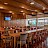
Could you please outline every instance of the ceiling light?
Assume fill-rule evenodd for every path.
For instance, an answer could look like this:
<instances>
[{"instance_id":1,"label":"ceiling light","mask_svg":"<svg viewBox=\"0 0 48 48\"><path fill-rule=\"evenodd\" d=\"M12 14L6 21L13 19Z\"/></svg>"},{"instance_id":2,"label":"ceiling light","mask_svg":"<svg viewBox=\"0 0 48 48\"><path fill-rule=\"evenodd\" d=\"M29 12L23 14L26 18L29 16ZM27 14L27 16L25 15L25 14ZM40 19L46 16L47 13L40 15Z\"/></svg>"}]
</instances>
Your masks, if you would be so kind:
<instances>
[{"instance_id":1,"label":"ceiling light","mask_svg":"<svg viewBox=\"0 0 48 48\"><path fill-rule=\"evenodd\" d=\"M0 9L3 9L3 7L0 7Z\"/></svg>"},{"instance_id":2,"label":"ceiling light","mask_svg":"<svg viewBox=\"0 0 48 48\"><path fill-rule=\"evenodd\" d=\"M12 11L9 11L9 13L12 13Z\"/></svg>"},{"instance_id":3,"label":"ceiling light","mask_svg":"<svg viewBox=\"0 0 48 48\"><path fill-rule=\"evenodd\" d=\"M31 9L26 9L29 10Z\"/></svg>"},{"instance_id":4,"label":"ceiling light","mask_svg":"<svg viewBox=\"0 0 48 48\"><path fill-rule=\"evenodd\" d=\"M35 10L36 13L38 10Z\"/></svg>"},{"instance_id":5,"label":"ceiling light","mask_svg":"<svg viewBox=\"0 0 48 48\"><path fill-rule=\"evenodd\" d=\"M14 14L13 12L12 14Z\"/></svg>"},{"instance_id":6,"label":"ceiling light","mask_svg":"<svg viewBox=\"0 0 48 48\"><path fill-rule=\"evenodd\" d=\"M24 6L20 7L23 8L24 8Z\"/></svg>"},{"instance_id":7,"label":"ceiling light","mask_svg":"<svg viewBox=\"0 0 48 48\"><path fill-rule=\"evenodd\" d=\"M22 10L21 12L23 12Z\"/></svg>"},{"instance_id":8,"label":"ceiling light","mask_svg":"<svg viewBox=\"0 0 48 48\"><path fill-rule=\"evenodd\" d=\"M12 19L12 16L11 17Z\"/></svg>"},{"instance_id":9,"label":"ceiling light","mask_svg":"<svg viewBox=\"0 0 48 48\"><path fill-rule=\"evenodd\" d=\"M13 14L15 14L11 11L8 12Z\"/></svg>"},{"instance_id":10,"label":"ceiling light","mask_svg":"<svg viewBox=\"0 0 48 48\"><path fill-rule=\"evenodd\" d=\"M31 13L34 14L34 12Z\"/></svg>"},{"instance_id":11,"label":"ceiling light","mask_svg":"<svg viewBox=\"0 0 48 48\"><path fill-rule=\"evenodd\" d=\"M25 13L22 14L25 15Z\"/></svg>"},{"instance_id":12,"label":"ceiling light","mask_svg":"<svg viewBox=\"0 0 48 48\"><path fill-rule=\"evenodd\" d=\"M34 2L29 3L32 4L34 4Z\"/></svg>"},{"instance_id":13,"label":"ceiling light","mask_svg":"<svg viewBox=\"0 0 48 48\"><path fill-rule=\"evenodd\" d=\"M7 5L9 3L3 3Z\"/></svg>"}]
</instances>

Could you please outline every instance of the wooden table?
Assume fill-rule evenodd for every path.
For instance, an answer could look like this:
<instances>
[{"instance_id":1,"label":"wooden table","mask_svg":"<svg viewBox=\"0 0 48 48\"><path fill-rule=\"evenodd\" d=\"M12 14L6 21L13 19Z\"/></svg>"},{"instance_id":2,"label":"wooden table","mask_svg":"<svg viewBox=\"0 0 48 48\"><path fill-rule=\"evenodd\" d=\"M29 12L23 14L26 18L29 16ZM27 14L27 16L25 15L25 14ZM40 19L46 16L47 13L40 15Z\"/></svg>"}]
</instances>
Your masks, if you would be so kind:
<instances>
[{"instance_id":1,"label":"wooden table","mask_svg":"<svg viewBox=\"0 0 48 48\"><path fill-rule=\"evenodd\" d=\"M12 33L14 34L10 34L10 36L14 37L14 48L15 48L16 44L16 37L19 37L20 35L20 33Z\"/></svg>"},{"instance_id":2,"label":"wooden table","mask_svg":"<svg viewBox=\"0 0 48 48\"><path fill-rule=\"evenodd\" d=\"M22 34L27 34L38 31L45 30L43 29L39 29L37 30L33 30L22 32L10 34L10 36L13 36L14 38L14 48L15 48L16 42L16 37L18 37Z\"/></svg>"},{"instance_id":3,"label":"wooden table","mask_svg":"<svg viewBox=\"0 0 48 48\"><path fill-rule=\"evenodd\" d=\"M4 31L5 30L1 30L0 28L0 38L1 40L1 36Z\"/></svg>"}]
</instances>

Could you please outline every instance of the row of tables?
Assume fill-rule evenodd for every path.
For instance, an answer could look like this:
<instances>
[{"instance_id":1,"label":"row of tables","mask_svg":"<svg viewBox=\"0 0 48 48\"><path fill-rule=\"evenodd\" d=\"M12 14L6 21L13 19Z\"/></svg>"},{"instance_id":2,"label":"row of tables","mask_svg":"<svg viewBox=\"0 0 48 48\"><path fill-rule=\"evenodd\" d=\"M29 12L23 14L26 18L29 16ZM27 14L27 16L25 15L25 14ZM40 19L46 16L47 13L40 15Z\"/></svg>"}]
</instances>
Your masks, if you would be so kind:
<instances>
[{"instance_id":1,"label":"row of tables","mask_svg":"<svg viewBox=\"0 0 48 48\"><path fill-rule=\"evenodd\" d=\"M16 42L15 44L16 39L15 41L16 37L17 37L21 35L22 34L29 34L30 33L40 31L45 29L36 29L38 30L33 30L22 32L10 34L10 36L13 36L14 38L14 48L15 48L16 44L15 46Z\"/></svg>"},{"instance_id":2,"label":"row of tables","mask_svg":"<svg viewBox=\"0 0 48 48\"><path fill-rule=\"evenodd\" d=\"M38 29L36 30L32 30L23 32L15 33L10 34L12 33L8 34L12 37L14 37L14 48L15 48L16 44L16 37L18 37L22 34L29 34L30 33L40 31L45 29ZM2 35L1 38L6 38L6 36Z\"/></svg>"}]
</instances>

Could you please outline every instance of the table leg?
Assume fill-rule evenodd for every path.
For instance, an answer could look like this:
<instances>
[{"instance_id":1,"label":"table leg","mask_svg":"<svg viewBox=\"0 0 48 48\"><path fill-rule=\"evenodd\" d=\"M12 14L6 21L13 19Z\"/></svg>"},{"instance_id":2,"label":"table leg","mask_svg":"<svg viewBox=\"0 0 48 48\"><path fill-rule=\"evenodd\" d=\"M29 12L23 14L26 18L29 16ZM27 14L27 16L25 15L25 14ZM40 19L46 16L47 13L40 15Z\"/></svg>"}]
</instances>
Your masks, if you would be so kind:
<instances>
[{"instance_id":1,"label":"table leg","mask_svg":"<svg viewBox=\"0 0 48 48\"><path fill-rule=\"evenodd\" d=\"M16 37L14 37L14 48L16 47Z\"/></svg>"}]
</instances>

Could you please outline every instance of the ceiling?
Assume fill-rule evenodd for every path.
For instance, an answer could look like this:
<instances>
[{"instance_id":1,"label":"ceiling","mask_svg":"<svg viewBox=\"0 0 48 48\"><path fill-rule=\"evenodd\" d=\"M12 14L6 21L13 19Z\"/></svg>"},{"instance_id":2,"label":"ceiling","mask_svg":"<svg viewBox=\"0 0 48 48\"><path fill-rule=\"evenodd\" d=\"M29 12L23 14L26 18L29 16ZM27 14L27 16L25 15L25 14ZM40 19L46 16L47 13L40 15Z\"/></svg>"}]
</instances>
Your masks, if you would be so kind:
<instances>
[{"instance_id":1,"label":"ceiling","mask_svg":"<svg viewBox=\"0 0 48 48\"><path fill-rule=\"evenodd\" d=\"M0 12L8 13L12 13L21 14L19 13L23 12L27 14L31 14L33 12L31 11L39 12L48 11L48 0L0 0ZM30 4L31 2L35 4Z\"/></svg>"}]
</instances>

